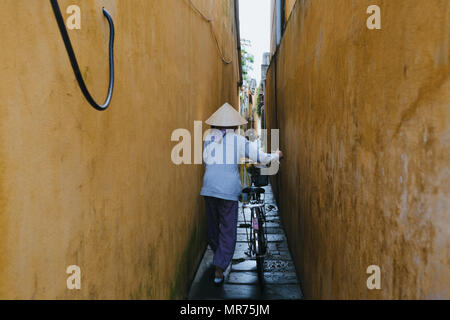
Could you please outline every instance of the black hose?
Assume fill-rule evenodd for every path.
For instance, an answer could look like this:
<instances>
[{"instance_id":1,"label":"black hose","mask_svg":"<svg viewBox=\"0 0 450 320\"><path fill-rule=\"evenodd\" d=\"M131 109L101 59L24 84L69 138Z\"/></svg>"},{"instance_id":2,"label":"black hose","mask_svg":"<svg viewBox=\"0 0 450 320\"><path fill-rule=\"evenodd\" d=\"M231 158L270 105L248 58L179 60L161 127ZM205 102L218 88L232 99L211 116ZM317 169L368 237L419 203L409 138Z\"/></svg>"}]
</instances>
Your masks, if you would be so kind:
<instances>
[{"instance_id":1,"label":"black hose","mask_svg":"<svg viewBox=\"0 0 450 320\"><path fill-rule=\"evenodd\" d=\"M98 111L103 111L107 109L111 102L114 86L114 38L115 34L114 23L109 13L103 7L103 13L109 22L110 30L109 53L109 67L110 71L109 76L109 86L106 100L103 105L98 105L89 92L83 79L75 54L70 40L60 8L57 0L50 0L60 32L62 36L72 67L81 90L88 102Z\"/></svg>"}]
</instances>

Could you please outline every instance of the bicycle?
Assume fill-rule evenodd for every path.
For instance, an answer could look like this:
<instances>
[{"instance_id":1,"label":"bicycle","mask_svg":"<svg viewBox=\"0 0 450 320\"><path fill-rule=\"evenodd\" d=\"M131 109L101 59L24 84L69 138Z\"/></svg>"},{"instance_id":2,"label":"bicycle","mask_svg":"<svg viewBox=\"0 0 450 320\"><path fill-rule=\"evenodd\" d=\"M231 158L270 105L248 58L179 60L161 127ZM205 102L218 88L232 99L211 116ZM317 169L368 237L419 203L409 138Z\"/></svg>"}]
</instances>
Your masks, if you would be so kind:
<instances>
[{"instance_id":1,"label":"bicycle","mask_svg":"<svg viewBox=\"0 0 450 320\"><path fill-rule=\"evenodd\" d=\"M242 194L248 195L247 202L243 202L242 209L246 231L247 240L249 249L246 254L250 257L255 257L256 259L258 278L262 285L264 281L264 261L267 251L267 234L265 226L266 222L265 201L265 189L261 186L268 186L268 176L261 176L260 169L255 166L255 164L251 164L250 170L248 170L251 175L251 186L243 189ZM250 224L247 224L245 213L245 209L250 209ZM260 196L264 194L264 198Z\"/></svg>"}]
</instances>

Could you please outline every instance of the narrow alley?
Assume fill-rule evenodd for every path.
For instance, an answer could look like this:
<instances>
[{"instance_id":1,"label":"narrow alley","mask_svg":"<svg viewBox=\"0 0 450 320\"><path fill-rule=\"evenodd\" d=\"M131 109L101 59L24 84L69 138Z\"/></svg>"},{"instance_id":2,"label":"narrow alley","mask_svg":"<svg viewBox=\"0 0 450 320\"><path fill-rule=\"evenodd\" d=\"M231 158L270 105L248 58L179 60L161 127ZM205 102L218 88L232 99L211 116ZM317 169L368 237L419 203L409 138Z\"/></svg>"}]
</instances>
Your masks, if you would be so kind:
<instances>
[{"instance_id":1,"label":"narrow alley","mask_svg":"<svg viewBox=\"0 0 450 320\"><path fill-rule=\"evenodd\" d=\"M242 212L242 204L240 202L238 222L238 232L236 248L231 265L225 273L225 282L223 287L215 287L211 280L215 268L211 265L213 257L213 252L208 246L190 289L188 299L193 300L214 300L218 299L233 300L261 299L266 300L297 300L303 298L299 282L289 249L285 233L281 223L277 205L273 194L271 186L265 187L266 193L265 203L267 215L266 224L268 236L268 252L265 261L264 284L262 288L259 282L256 270L256 260L248 257L246 253L248 246L246 232L244 223L249 221L249 211L245 210L245 221Z\"/></svg>"},{"instance_id":2,"label":"narrow alley","mask_svg":"<svg viewBox=\"0 0 450 320\"><path fill-rule=\"evenodd\" d=\"M450 300L450 0L1 0L0 5L0 263L0 300L215 300L239 299L286 300L296 307L310 300ZM259 185L242 174L248 164L264 171ZM246 227L253 229L251 251L248 256ZM243 206L251 206L252 222L241 214ZM263 208L267 215L267 242L263 232ZM260 282L262 259L264 255L264 283ZM260 197L261 186L266 190L265 204ZM208 243L216 250L213 273L213 253ZM264 169L276 167L271 174Z\"/></svg>"}]
</instances>

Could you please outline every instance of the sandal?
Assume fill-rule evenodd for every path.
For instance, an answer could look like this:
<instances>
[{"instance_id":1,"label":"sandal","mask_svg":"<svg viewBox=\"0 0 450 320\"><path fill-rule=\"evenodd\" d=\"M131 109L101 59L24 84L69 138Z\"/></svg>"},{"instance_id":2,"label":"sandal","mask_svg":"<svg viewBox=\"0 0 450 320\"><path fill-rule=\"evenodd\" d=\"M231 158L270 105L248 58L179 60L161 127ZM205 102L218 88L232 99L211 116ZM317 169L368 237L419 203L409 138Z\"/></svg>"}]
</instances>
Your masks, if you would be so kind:
<instances>
[{"instance_id":1,"label":"sandal","mask_svg":"<svg viewBox=\"0 0 450 320\"><path fill-rule=\"evenodd\" d=\"M213 283L214 281L215 286L220 287L223 285L224 281L224 277L220 278L218 278L214 277Z\"/></svg>"}]
</instances>

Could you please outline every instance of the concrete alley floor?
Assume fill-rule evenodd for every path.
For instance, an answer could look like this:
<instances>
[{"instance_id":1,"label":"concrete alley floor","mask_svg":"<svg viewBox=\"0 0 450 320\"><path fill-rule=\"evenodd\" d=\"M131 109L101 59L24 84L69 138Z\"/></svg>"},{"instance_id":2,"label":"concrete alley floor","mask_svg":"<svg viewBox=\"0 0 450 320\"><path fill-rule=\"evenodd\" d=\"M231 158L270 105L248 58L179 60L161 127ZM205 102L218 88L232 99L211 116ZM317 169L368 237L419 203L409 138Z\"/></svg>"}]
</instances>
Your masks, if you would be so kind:
<instances>
[{"instance_id":1,"label":"concrete alley floor","mask_svg":"<svg viewBox=\"0 0 450 320\"><path fill-rule=\"evenodd\" d=\"M268 254L265 260L265 282L263 286L259 283L256 271L256 260L248 257L245 253L248 249L246 230L242 226L244 219L240 202L239 211L237 243L232 263L225 273L225 282L222 288L218 288L213 285L212 280L214 269L212 265L213 253L209 246L205 253L189 292L188 299L193 300L241 300L245 299L282 300L293 300L302 299L302 294L291 255L289 251L285 233L281 224L277 206L270 186L266 188L266 205L267 221L266 226L268 234ZM250 212L245 211L248 224Z\"/></svg>"}]
</instances>

